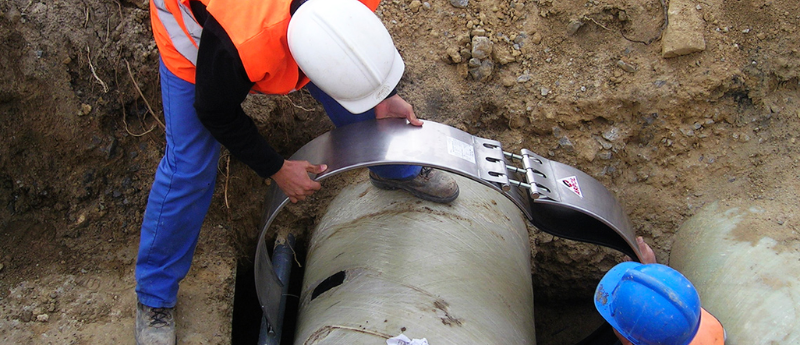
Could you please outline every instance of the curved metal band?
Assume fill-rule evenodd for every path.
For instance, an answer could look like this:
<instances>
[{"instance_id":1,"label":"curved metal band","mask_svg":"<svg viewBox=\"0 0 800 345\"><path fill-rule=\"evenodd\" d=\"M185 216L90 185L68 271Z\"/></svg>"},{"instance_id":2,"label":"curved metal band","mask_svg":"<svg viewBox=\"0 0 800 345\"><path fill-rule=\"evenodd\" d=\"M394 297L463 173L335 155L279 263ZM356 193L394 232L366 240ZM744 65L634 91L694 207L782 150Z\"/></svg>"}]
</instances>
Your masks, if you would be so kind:
<instances>
[{"instance_id":1,"label":"curved metal band","mask_svg":"<svg viewBox=\"0 0 800 345\"><path fill-rule=\"evenodd\" d=\"M525 175L508 172L501 144L496 141L480 138L446 125L426 120L422 127L409 126L404 119L388 119L384 120L359 122L330 131L308 143L292 156L290 160L305 160L315 164L327 164L329 169L313 178L318 181L345 171L376 165L405 164L429 166L455 173L491 187L511 200L537 228L557 236L601 245L616 249L632 257L642 258L627 217L613 195L600 183L588 175L570 166L549 160L523 149L520 156L528 160L529 171L536 171L537 199L532 199L528 191L511 185L511 180L525 180ZM266 231L288 199L274 183L267 192L262 227L256 252L255 271L257 294L263 311L270 325L278 320L281 285L273 270L265 243Z\"/></svg>"}]
</instances>

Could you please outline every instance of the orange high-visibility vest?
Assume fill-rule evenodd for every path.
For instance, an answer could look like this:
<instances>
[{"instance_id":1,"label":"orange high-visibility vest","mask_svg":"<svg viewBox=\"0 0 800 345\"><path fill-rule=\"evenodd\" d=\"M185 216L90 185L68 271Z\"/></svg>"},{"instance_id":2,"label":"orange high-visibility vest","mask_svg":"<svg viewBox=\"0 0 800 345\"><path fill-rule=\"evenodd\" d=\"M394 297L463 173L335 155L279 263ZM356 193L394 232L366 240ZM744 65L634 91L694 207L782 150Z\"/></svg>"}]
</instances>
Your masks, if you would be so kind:
<instances>
[{"instance_id":1,"label":"orange high-visibility vest","mask_svg":"<svg viewBox=\"0 0 800 345\"><path fill-rule=\"evenodd\" d=\"M196 71L195 66L202 27L194 17L188 1L201 1L209 12L224 29L237 49L249 79L255 83L253 91L269 94L285 94L303 87L309 81L301 73L288 48L287 31L290 18L290 10L291 0L151 0L150 12L153 31L162 61L171 72L187 82L194 83ZM359 0L374 12L377 8L381 0Z\"/></svg>"},{"instance_id":2,"label":"orange high-visibility vest","mask_svg":"<svg viewBox=\"0 0 800 345\"><path fill-rule=\"evenodd\" d=\"M703 308L701 308L701 317L699 329L695 336L689 345L724 345L725 339L725 331L719 320L708 312Z\"/></svg>"}]
</instances>

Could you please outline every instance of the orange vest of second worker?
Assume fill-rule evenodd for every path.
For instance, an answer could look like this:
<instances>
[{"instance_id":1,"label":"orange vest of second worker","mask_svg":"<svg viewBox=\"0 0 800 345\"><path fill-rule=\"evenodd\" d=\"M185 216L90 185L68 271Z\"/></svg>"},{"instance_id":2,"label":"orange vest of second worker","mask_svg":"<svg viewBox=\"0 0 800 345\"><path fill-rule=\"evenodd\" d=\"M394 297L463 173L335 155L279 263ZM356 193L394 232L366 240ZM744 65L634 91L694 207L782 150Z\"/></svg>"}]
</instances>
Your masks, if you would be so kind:
<instances>
[{"instance_id":1,"label":"orange vest of second worker","mask_svg":"<svg viewBox=\"0 0 800 345\"><path fill-rule=\"evenodd\" d=\"M723 345L725 340L725 332L723 327L719 320L708 312L703 308L701 308L701 318L698 332L697 333L689 345Z\"/></svg>"},{"instance_id":2,"label":"orange vest of second worker","mask_svg":"<svg viewBox=\"0 0 800 345\"><path fill-rule=\"evenodd\" d=\"M304 86L309 80L299 72L299 68L289 50L287 39L287 31L290 19L290 10L291 0L151 0L150 10L153 33L163 62L170 71L180 78L191 83L195 83L195 68L202 27L193 16L189 1L201 1L209 12L227 33L238 52L250 81L254 82L253 91L268 94L287 94ZM375 12L381 0L359 0Z\"/></svg>"}]
</instances>

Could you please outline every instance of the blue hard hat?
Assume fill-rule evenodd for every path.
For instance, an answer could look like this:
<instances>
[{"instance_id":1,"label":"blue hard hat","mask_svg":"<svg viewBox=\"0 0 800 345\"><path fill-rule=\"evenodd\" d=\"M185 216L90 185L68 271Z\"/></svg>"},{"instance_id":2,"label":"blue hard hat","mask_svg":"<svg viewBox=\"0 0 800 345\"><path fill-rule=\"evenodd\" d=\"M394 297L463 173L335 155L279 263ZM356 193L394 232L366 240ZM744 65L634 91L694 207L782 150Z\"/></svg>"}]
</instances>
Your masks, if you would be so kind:
<instances>
[{"instance_id":1,"label":"blue hard hat","mask_svg":"<svg viewBox=\"0 0 800 345\"><path fill-rule=\"evenodd\" d=\"M623 262L612 268L602 279L597 287L594 300L597 310L612 327L635 345L685 345L690 343L698 330L700 323L701 309L700 298L695 288L688 279L679 272L667 266L659 264L644 264L633 262Z\"/></svg>"}]
</instances>

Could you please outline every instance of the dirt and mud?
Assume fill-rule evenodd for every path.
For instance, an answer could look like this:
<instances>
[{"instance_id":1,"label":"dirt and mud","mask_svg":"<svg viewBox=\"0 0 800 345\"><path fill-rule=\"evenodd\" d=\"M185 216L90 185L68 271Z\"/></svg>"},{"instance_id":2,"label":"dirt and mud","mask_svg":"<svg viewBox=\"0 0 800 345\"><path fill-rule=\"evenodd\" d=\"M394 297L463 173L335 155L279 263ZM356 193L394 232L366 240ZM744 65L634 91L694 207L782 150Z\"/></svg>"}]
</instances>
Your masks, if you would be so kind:
<instances>
[{"instance_id":1,"label":"dirt and mud","mask_svg":"<svg viewBox=\"0 0 800 345\"><path fill-rule=\"evenodd\" d=\"M508 151L526 148L551 159L577 167L606 185L625 207L636 232L655 248L659 261L667 262L673 235L681 223L706 203L729 198L768 202L781 216L775 221L796 231L799 184L797 173L800 125L800 2L793 0L703 0L692 2L705 43L704 51L663 59L661 41L667 1L649 0L385 0L377 12L392 34L407 67L398 90L421 118L444 123L482 137L499 140ZM26 344L131 343L134 308L133 271L138 243L138 230L153 175L165 145L158 75L158 54L150 29L148 3L141 0L6 0L0 3L0 300L0 342ZM183 287L182 309L201 315L229 315L233 291L216 291L214 308L200 302L209 286L231 286L233 262L251 256L268 184L242 164L223 153L213 204L205 223L191 282ZM589 309L573 296L590 296L594 282L622 256L614 251L555 238L531 227L539 344L573 343L576 336L564 318L547 316ZM322 109L305 90L286 96L251 96L244 107L276 149L287 157L308 141L332 128ZM313 226L338 183L332 182L307 205L289 207L281 225L302 232ZM230 342L231 325L209 325L201 320L180 334L184 343L213 344Z\"/></svg>"}]
</instances>

